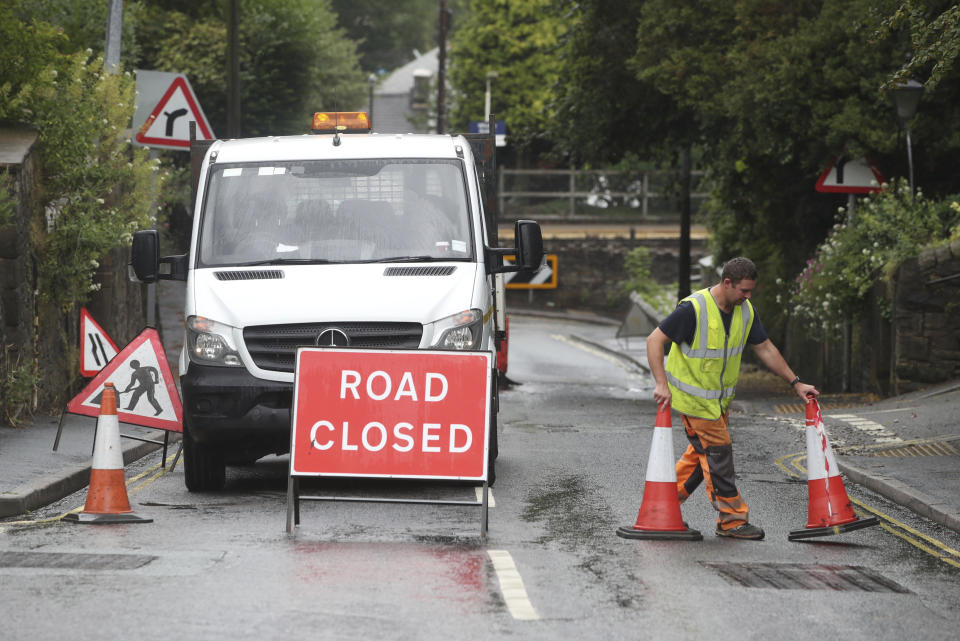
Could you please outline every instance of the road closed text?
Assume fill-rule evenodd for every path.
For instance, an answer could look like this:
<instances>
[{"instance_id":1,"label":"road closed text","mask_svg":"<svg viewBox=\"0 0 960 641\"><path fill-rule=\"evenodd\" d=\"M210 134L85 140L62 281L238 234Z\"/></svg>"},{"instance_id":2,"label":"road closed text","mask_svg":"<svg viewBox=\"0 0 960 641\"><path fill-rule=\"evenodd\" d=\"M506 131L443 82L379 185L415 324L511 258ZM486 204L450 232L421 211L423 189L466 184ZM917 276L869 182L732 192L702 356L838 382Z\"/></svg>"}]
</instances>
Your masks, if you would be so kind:
<instances>
[{"instance_id":1,"label":"road closed text","mask_svg":"<svg viewBox=\"0 0 960 641\"><path fill-rule=\"evenodd\" d=\"M480 479L485 473L489 412L491 355L484 353L311 349L303 348L298 355L292 443L291 473L298 474Z\"/></svg>"}]
</instances>

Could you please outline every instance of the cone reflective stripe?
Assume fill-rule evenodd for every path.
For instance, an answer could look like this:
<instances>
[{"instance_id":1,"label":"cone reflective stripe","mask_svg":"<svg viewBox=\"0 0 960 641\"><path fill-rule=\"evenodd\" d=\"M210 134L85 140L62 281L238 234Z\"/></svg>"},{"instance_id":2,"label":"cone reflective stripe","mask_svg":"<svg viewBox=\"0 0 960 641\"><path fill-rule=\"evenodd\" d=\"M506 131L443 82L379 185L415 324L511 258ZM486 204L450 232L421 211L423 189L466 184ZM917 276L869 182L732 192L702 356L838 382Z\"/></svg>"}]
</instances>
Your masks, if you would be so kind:
<instances>
[{"instance_id":1,"label":"cone reflective stripe","mask_svg":"<svg viewBox=\"0 0 960 641\"><path fill-rule=\"evenodd\" d=\"M687 528L682 519L678 492L672 440L672 424L669 404L659 405L646 471L644 488L642 500L636 523L631 527L621 526L616 533L623 538L701 540L703 535L698 531Z\"/></svg>"},{"instance_id":2,"label":"cone reflective stripe","mask_svg":"<svg viewBox=\"0 0 960 641\"><path fill-rule=\"evenodd\" d=\"M106 383L102 395L98 419L89 487L84 509L80 514L72 513L63 518L75 522L97 524L143 522L153 521L135 515L131 509L126 489L123 458L116 404L116 393L112 383Z\"/></svg>"},{"instance_id":3,"label":"cone reflective stripe","mask_svg":"<svg viewBox=\"0 0 960 641\"><path fill-rule=\"evenodd\" d=\"M792 540L837 534L878 524L879 520L875 517L860 519L856 516L848 496L825 430L819 404L813 395L807 398L805 432L807 448L808 490L808 521L804 529L791 531L788 536L788 540Z\"/></svg>"}]
</instances>

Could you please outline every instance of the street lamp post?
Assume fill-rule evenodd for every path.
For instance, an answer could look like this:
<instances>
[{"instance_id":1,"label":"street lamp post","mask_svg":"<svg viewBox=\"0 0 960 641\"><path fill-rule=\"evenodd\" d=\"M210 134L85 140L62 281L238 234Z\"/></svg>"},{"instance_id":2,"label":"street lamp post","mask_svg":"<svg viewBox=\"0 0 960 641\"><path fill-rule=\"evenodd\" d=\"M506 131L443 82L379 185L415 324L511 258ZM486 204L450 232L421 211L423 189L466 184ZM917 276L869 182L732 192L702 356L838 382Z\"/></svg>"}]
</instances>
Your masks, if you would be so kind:
<instances>
[{"instance_id":1,"label":"street lamp post","mask_svg":"<svg viewBox=\"0 0 960 641\"><path fill-rule=\"evenodd\" d=\"M923 90L923 85L913 79L896 86L892 91L894 103L896 107L898 117L905 128L909 176L909 182L911 197L915 195L913 162L912 155L912 147L910 131L910 122L916 113Z\"/></svg>"},{"instance_id":2,"label":"street lamp post","mask_svg":"<svg viewBox=\"0 0 960 641\"><path fill-rule=\"evenodd\" d=\"M371 132L373 127L374 107L374 89L377 79L377 74L371 73L368 78L369 87L368 110L368 115L371 128Z\"/></svg>"},{"instance_id":3,"label":"street lamp post","mask_svg":"<svg viewBox=\"0 0 960 641\"><path fill-rule=\"evenodd\" d=\"M487 72L486 77L485 107L484 112L484 120L489 121L491 110L491 87L492 81L498 78L498 73L492 70Z\"/></svg>"}]
</instances>

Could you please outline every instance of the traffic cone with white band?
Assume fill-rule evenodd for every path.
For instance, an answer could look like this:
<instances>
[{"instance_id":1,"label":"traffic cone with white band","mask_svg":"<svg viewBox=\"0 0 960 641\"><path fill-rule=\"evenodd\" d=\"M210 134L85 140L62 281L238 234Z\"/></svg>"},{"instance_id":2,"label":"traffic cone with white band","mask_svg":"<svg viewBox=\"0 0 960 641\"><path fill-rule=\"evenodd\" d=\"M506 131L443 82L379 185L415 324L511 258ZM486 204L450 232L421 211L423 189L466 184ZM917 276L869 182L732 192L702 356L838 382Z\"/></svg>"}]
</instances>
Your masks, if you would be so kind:
<instances>
[{"instance_id":1,"label":"traffic cone with white band","mask_svg":"<svg viewBox=\"0 0 960 641\"><path fill-rule=\"evenodd\" d=\"M807 398L805 431L807 448L808 491L809 495L808 514L808 522L804 529L791 531L788 536L788 540L794 540L838 534L879 524L879 520L875 517L860 519L855 514L845 488L825 430L819 404L815 397L811 395Z\"/></svg>"},{"instance_id":2,"label":"traffic cone with white band","mask_svg":"<svg viewBox=\"0 0 960 641\"><path fill-rule=\"evenodd\" d=\"M70 513L63 518L71 522L94 524L133 523L147 523L153 520L137 516L131 509L126 489L123 457L117 412L116 393L113 384L108 382L103 390L98 418L89 488L84 510L79 513Z\"/></svg>"},{"instance_id":3,"label":"traffic cone with white band","mask_svg":"<svg viewBox=\"0 0 960 641\"><path fill-rule=\"evenodd\" d=\"M622 525L617 531L617 535L623 538L638 539L663 539L702 540L702 535L699 531L688 528L682 520L677 484L672 437L672 423L669 403L658 406L656 422L647 466L643 496L636 524L630 527Z\"/></svg>"}]
</instances>

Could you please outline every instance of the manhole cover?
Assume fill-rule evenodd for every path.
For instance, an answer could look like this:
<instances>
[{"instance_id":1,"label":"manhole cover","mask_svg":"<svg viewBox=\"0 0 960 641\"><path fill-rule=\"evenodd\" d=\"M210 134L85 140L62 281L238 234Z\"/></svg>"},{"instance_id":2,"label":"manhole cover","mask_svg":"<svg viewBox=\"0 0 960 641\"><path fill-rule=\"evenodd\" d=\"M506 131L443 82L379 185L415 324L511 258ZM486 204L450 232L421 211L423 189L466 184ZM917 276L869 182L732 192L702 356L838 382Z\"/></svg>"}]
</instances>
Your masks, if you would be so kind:
<instances>
[{"instance_id":1,"label":"manhole cover","mask_svg":"<svg viewBox=\"0 0 960 641\"><path fill-rule=\"evenodd\" d=\"M0 568L30 568L100 570L130 570L139 568L149 563L159 557L146 555L108 554L82 553L25 552L4 551L0 553Z\"/></svg>"},{"instance_id":2,"label":"manhole cover","mask_svg":"<svg viewBox=\"0 0 960 641\"><path fill-rule=\"evenodd\" d=\"M806 590L823 590L908 593L909 590L871 570L861 566L777 563L703 563L716 571L729 582L743 587Z\"/></svg>"}]
</instances>

